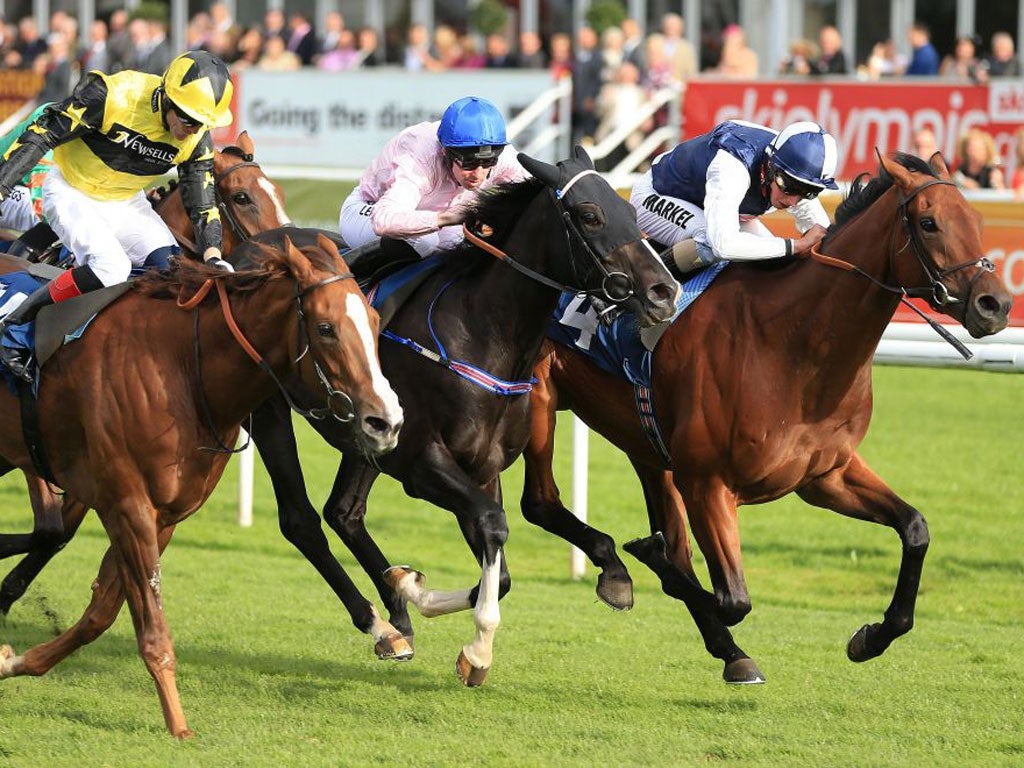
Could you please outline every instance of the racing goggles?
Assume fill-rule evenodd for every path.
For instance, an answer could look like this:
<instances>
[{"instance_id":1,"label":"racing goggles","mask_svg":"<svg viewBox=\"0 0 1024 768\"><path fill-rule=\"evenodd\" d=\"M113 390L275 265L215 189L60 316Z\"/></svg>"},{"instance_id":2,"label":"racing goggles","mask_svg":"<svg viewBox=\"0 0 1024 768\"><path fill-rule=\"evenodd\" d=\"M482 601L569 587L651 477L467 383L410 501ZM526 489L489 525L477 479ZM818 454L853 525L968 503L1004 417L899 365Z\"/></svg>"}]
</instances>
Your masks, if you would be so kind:
<instances>
[{"instance_id":1,"label":"racing goggles","mask_svg":"<svg viewBox=\"0 0 1024 768\"><path fill-rule=\"evenodd\" d=\"M799 181L788 175L780 171L776 171L775 176L775 182L784 194L798 197L805 200L811 200L816 198L821 193L822 189Z\"/></svg>"},{"instance_id":2,"label":"racing goggles","mask_svg":"<svg viewBox=\"0 0 1024 768\"><path fill-rule=\"evenodd\" d=\"M179 119L185 127L191 129L203 127L203 123L197 120L188 114L172 101L168 100L167 103L168 109L172 110L177 114Z\"/></svg>"},{"instance_id":3,"label":"racing goggles","mask_svg":"<svg viewBox=\"0 0 1024 768\"><path fill-rule=\"evenodd\" d=\"M481 167L487 169L495 167L499 158L500 152L496 152L492 155L487 157L480 157L473 154L463 155L451 150L447 150L447 154L450 161L466 171L471 171Z\"/></svg>"}]
</instances>

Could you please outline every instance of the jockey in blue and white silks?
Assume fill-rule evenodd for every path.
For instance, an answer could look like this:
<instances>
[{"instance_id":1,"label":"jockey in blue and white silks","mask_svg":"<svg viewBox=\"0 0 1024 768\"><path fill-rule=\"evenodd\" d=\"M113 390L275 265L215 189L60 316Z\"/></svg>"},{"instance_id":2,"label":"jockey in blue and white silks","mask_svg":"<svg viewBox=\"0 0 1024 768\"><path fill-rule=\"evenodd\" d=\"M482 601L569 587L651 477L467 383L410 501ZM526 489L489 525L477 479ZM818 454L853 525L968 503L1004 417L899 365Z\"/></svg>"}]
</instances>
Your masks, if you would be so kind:
<instances>
[{"instance_id":1,"label":"jockey in blue and white silks","mask_svg":"<svg viewBox=\"0 0 1024 768\"><path fill-rule=\"evenodd\" d=\"M767 127L737 120L723 122L711 131L688 140L656 158L651 169L637 180L630 195L641 228L654 240L669 248L663 255L668 266L682 274L721 260L754 260L804 255L823 238L830 221L817 196L823 189L837 189L834 177L839 156L835 139L815 122L797 122L779 133ZM802 236L796 240L774 237L758 217L774 209L789 209Z\"/></svg>"}]
</instances>

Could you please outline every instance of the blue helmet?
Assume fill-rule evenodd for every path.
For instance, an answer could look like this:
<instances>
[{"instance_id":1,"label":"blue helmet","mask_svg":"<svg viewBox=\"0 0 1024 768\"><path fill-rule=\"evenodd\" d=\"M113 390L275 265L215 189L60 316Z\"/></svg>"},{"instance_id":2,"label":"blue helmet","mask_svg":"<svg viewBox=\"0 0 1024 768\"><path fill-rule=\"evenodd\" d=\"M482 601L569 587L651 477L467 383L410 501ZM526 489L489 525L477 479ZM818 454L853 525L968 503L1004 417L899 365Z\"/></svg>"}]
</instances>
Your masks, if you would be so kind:
<instances>
[{"instance_id":1,"label":"blue helmet","mask_svg":"<svg viewBox=\"0 0 1024 768\"><path fill-rule=\"evenodd\" d=\"M838 189L834 178L838 160L838 148L835 139L817 123L806 121L794 123L783 130L770 144L767 151L775 168L801 184L818 189Z\"/></svg>"},{"instance_id":2,"label":"blue helmet","mask_svg":"<svg viewBox=\"0 0 1024 768\"><path fill-rule=\"evenodd\" d=\"M476 97L464 97L453 102L445 111L440 122L437 134L439 142L448 150L468 159L485 159L497 156L503 147L507 144L505 122L498 108L492 102Z\"/></svg>"}]
</instances>

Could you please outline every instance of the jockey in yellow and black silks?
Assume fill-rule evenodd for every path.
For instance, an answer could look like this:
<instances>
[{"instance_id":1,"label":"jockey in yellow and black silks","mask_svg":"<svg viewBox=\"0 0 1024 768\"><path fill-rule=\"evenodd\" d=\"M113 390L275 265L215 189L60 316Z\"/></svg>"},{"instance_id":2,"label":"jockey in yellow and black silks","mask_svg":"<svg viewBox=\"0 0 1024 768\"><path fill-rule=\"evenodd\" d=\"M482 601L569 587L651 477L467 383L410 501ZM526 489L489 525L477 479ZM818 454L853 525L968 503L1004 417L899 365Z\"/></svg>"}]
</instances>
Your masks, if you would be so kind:
<instances>
[{"instance_id":1,"label":"jockey in yellow and black silks","mask_svg":"<svg viewBox=\"0 0 1024 768\"><path fill-rule=\"evenodd\" d=\"M129 70L110 75L94 71L84 76L68 99L49 106L7 151L0 166L0 202L48 150L53 150L54 165L43 186L43 212L54 231L75 256L76 267L29 295L0 325L0 337L7 326L30 321L42 306L127 280L132 267L161 266L179 249L173 236L147 200L144 189L177 166L184 202L195 230L195 238L205 261L229 268L221 257L222 229L215 197L211 128L231 124L232 83L225 63L205 51L189 51L174 59L162 77ZM31 381L23 351L0 345L0 359L17 375Z\"/></svg>"}]
</instances>

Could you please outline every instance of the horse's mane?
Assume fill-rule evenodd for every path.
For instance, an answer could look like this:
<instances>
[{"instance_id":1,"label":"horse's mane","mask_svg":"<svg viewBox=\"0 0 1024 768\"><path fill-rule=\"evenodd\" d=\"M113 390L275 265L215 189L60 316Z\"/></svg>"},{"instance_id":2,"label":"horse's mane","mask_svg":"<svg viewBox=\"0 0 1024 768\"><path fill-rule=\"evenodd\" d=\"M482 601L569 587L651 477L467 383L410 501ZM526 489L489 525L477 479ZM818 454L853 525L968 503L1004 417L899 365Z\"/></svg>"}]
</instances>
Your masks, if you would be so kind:
<instances>
[{"instance_id":1,"label":"horse's mane","mask_svg":"<svg viewBox=\"0 0 1024 768\"><path fill-rule=\"evenodd\" d=\"M177 298L182 294L189 297L199 290L208 279L222 279L229 293L241 293L255 291L271 280L290 276L290 269L283 252L279 248L261 247L258 263L254 269L247 269L228 275L220 269L183 257L175 259L170 270L164 271L150 270L132 282L132 289L143 295L155 298ZM317 247L307 246L299 249L319 270L337 274L337 267L327 255Z\"/></svg>"},{"instance_id":2,"label":"horse's mane","mask_svg":"<svg viewBox=\"0 0 1024 768\"><path fill-rule=\"evenodd\" d=\"M533 200L544 185L542 181L532 178L521 181L498 184L483 191L477 196L477 200L468 210L466 222L471 229L477 229L479 225L486 225L489 232L487 240L499 247L503 245L529 204ZM465 267L468 259L478 256L487 256L478 260L482 263L488 263L493 258L468 242L463 242L437 254L446 263Z\"/></svg>"},{"instance_id":3,"label":"horse's mane","mask_svg":"<svg viewBox=\"0 0 1024 768\"><path fill-rule=\"evenodd\" d=\"M155 206L174 193L179 184L178 179L170 179L166 185L161 185L152 189L148 193L148 197ZM219 151L223 154L227 154L235 156L244 161L251 161L252 156L245 153L241 148L232 145L224 147Z\"/></svg>"},{"instance_id":4,"label":"horse's mane","mask_svg":"<svg viewBox=\"0 0 1024 768\"><path fill-rule=\"evenodd\" d=\"M864 211L883 195L894 184L894 180L880 164L878 177L871 177L865 172L855 178L847 195L835 211L835 222L829 228L825 242L839 231L852 219ZM925 160L903 152L897 152L891 157L894 161L908 170L937 178L936 172Z\"/></svg>"}]
</instances>

